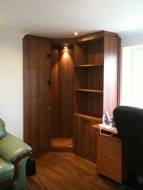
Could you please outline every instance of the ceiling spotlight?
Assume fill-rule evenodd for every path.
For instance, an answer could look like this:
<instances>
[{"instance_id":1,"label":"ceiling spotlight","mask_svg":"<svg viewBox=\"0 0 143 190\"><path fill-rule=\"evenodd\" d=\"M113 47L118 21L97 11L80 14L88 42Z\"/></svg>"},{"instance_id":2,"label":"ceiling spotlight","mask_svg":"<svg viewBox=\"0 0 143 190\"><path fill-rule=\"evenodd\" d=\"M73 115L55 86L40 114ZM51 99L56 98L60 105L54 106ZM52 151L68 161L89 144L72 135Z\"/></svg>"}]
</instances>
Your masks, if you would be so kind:
<instances>
[{"instance_id":1,"label":"ceiling spotlight","mask_svg":"<svg viewBox=\"0 0 143 190\"><path fill-rule=\"evenodd\" d=\"M78 36L78 32L74 32L74 35L77 36Z\"/></svg>"}]
</instances>

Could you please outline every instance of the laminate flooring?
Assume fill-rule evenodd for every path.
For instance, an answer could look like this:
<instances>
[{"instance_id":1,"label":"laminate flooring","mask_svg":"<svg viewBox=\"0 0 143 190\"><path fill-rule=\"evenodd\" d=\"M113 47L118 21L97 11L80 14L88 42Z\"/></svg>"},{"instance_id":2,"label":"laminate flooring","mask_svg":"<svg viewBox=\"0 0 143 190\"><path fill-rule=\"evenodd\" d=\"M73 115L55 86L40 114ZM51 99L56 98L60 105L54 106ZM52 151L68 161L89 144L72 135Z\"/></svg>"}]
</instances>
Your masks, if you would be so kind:
<instances>
[{"instance_id":1,"label":"laminate flooring","mask_svg":"<svg viewBox=\"0 0 143 190\"><path fill-rule=\"evenodd\" d=\"M96 171L96 165L95 163L85 159L71 152L47 152L49 153L44 153L36 158L37 172L38 173L34 176L29 178L28 181L28 185L26 190L139 190L137 189L139 188L130 186L131 187L127 187L124 185L120 185L104 177L99 176Z\"/></svg>"}]
</instances>

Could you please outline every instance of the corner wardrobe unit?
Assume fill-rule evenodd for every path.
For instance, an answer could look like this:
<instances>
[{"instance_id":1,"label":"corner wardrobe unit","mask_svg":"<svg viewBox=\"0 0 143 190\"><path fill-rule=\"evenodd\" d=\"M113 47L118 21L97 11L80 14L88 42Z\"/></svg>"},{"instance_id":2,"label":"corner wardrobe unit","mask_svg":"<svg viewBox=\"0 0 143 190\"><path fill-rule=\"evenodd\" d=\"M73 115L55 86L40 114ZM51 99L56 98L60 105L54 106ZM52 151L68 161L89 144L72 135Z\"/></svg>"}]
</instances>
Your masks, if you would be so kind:
<instances>
[{"instance_id":1,"label":"corner wardrobe unit","mask_svg":"<svg viewBox=\"0 0 143 190\"><path fill-rule=\"evenodd\" d=\"M32 148L34 152L49 150L51 147L51 138L71 138L73 135L73 116L73 95L72 97L73 85L73 39L51 39L38 37L34 36L26 35L23 41L23 56L24 84L24 139ZM71 44L66 53L64 51L64 44L66 43Z\"/></svg>"},{"instance_id":2,"label":"corner wardrobe unit","mask_svg":"<svg viewBox=\"0 0 143 190\"><path fill-rule=\"evenodd\" d=\"M106 32L98 32L90 35L86 35L78 38L77 37L74 49L75 56L74 79L74 152L78 154L91 160L96 161L96 142L97 136L96 129L91 127L94 124L101 123L103 111L107 111L111 116L113 109L118 105L118 70L120 43L120 38L114 33Z\"/></svg>"},{"instance_id":3,"label":"corner wardrobe unit","mask_svg":"<svg viewBox=\"0 0 143 190\"><path fill-rule=\"evenodd\" d=\"M120 39L116 34L103 31L73 39L50 39L26 35L23 41L24 47L23 55L24 57L24 126L24 140L29 144L30 144L35 152L39 152L41 150L50 150L51 139L56 137L65 138L74 137L74 152L89 159L96 161L96 129L90 125L100 123L103 112L103 110L107 110L111 115L113 110L117 105L117 75ZM68 51L64 49L64 44L67 44Z\"/></svg>"}]
</instances>

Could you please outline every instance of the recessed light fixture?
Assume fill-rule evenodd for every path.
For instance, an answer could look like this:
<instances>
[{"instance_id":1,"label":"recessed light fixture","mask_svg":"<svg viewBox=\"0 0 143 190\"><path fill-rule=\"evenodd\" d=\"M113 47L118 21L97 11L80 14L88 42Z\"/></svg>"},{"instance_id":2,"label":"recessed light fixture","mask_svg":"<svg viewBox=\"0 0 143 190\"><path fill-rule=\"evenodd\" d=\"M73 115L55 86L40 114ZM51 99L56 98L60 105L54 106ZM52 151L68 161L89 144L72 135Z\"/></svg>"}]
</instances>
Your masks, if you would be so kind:
<instances>
[{"instance_id":1,"label":"recessed light fixture","mask_svg":"<svg viewBox=\"0 0 143 190\"><path fill-rule=\"evenodd\" d=\"M78 36L78 32L74 32L74 35L77 36Z\"/></svg>"}]
</instances>

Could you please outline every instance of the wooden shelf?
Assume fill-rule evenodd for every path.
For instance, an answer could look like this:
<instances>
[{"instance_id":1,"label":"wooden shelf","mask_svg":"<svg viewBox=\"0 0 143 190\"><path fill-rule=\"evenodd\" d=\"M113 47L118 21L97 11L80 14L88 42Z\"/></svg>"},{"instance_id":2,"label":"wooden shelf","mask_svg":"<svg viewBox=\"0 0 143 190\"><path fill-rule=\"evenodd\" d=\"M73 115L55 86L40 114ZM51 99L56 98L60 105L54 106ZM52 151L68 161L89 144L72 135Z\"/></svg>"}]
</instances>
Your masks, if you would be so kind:
<instances>
[{"instance_id":1,"label":"wooden shelf","mask_svg":"<svg viewBox=\"0 0 143 190\"><path fill-rule=\"evenodd\" d=\"M86 114L75 113L74 116L78 116L86 119L90 119L94 120L92 119L96 120L100 122L102 122L102 119L98 117L91 116Z\"/></svg>"},{"instance_id":2,"label":"wooden shelf","mask_svg":"<svg viewBox=\"0 0 143 190\"><path fill-rule=\"evenodd\" d=\"M80 68L91 68L96 67L103 66L103 64L82 64L84 65L80 64L82 65L75 65L75 67Z\"/></svg>"},{"instance_id":3,"label":"wooden shelf","mask_svg":"<svg viewBox=\"0 0 143 190\"><path fill-rule=\"evenodd\" d=\"M92 93L96 93L103 94L103 91L101 90L88 89L84 89L78 88L80 89L75 89L75 91L82 92Z\"/></svg>"}]
</instances>

